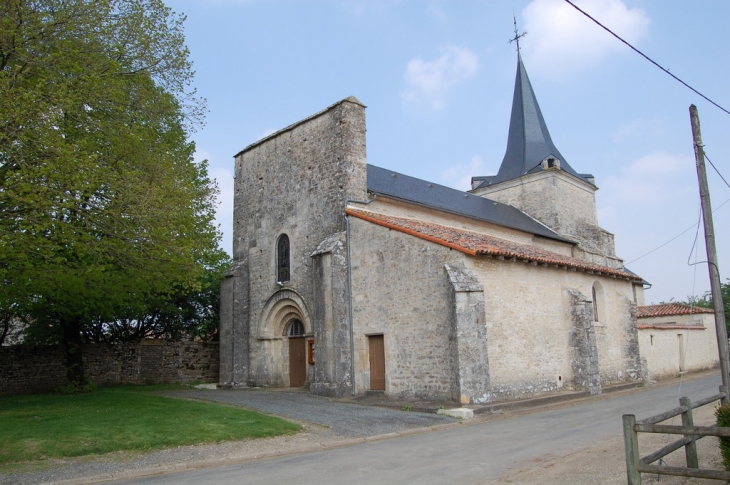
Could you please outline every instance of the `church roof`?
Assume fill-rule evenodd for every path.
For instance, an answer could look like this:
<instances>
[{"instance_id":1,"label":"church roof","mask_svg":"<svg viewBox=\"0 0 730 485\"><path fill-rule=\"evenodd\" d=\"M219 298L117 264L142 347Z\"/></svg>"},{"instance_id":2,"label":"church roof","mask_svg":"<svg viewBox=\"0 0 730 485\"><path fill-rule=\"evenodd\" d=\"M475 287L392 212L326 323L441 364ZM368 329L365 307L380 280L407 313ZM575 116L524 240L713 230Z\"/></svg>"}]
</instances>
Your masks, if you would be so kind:
<instances>
[{"instance_id":1,"label":"church roof","mask_svg":"<svg viewBox=\"0 0 730 485\"><path fill-rule=\"evenodd\" d=\"M473 181L480 182L475 188L488 186L518 178L526 174L545 170L540 163L549 158L559 159L559 169L564 171L592 185L592 176L585 174L578 174L568 163L553 143L520 55L518 53L518 61L507 146L505 154L499 170L496 176L480 177L474 177Z\"/></svg>"},{"instance_id":2,"label":"church roof","mask_svg":"<svg viewBox=\"0 0 730 485\"><path fill-rule=\"evenodd\" d=\"M482 255L495 257L499 259L511 259L524 263L584 271L596 274L617 277L634 281L641 281L640 277L630 273L559 254L530 245L521 244L492 236L423 221L392 216L347 207L346 213L354 217L448 247L473 256Z\"/></svg>"},{"instance_id":3,"label":"church roof","mask_svg":"<svg viewBox=\"0 0 730 485\"><path fill-rule=\"evenodd\" d=\"M665 303L667 304L662 304L643 306L637 306L636 313L637 318L645 318L665 316L685 315L703 313L714 313L714 309L693 306L677 303Z\"/></svg>"},{"instance_id":4,"label":"church roof","mask_svg":"<svg viewBox=\"0 0 730 485\"><path fill-rule=\"evenodd\" d=\"M491 223L498 225L565 242L573 242L559 235L544 225L514 207L485 198L374 166L367 165L367 184L369 192L413 203L453 214Z\"/></svg>"}]
</instances>

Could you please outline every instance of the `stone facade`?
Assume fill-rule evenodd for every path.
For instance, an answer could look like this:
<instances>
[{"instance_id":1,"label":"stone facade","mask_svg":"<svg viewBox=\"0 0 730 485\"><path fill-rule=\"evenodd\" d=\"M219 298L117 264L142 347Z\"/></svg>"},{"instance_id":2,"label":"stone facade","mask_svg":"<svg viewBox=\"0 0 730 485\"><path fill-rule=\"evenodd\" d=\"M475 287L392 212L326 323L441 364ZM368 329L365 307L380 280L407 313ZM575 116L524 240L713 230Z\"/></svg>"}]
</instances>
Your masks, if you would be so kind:
<instances>
[{"instance_id":1,"label":"stone facade","mask_svg":"<svg viewBox=\"0 0 730 485\"><path fill-rule=\"evenodd\" d=\"M367 199L365 149L365 107L354 98L348 98L303 121L281 130L236 154L233 251L236 264L223 283L221 298L223 315L221 325L225 351L221 353L221 384L234 386L250 384L273 386L289 385L289 366L287 326L294 318L302 322L307 341L315 336L315 317L326 316L327 324L338 327L343 325L342 301L331 311L322 299L322 285L329 284L321 278L328 271L342 272L341 257L323 250L319 254L333 254L313 260L312 256L326 239L345 230L344 208L346 199ZM276 243L283 234L290 240L290 280L277 281ZM333 368L319 375L338 375L343 366L349 368L349 348L343 358L340 349L322 355L339 361L327 363ZM315 377L313 366L307 365L306 384L311 384ZM334 378L317 387L350 385ZM337 298L347 300L340 283L334 282Z\"/></svg>"},{"instance_id":2,"label":"stone facade","mask_svg":"<svg viewBox=\"0 0 730 485\"><path fill-rule=\"evenodd\" d=\"M520 183L505 182L492 186L488 197L453 190L365 164L365 107L354 98L349 98L255 143L236 155L234 261L221 288L221 386L306 386L315 394L337 397L376 391L395 397L450 399L469 405L571 389L600 393L605 385L644 378L635 311L637 302L643 303L643 279L626 270L614 251L613 236L598 226L592 180L550 169L526 176Z\"/></svg>"},{"instance_id":3,"label":"stone facade","mask_svg":"<svg viewBox=\"0 0 730 485\"><path fill-rule=\"evenodd\" d=\"M144 341L140 343L118 344L114 345L92 344L83 347L83 357L86 376L95 384L100 385L214 382L219 381L219 346L217 342L182 342ZM0 347L0 395L9 395L50 391L63 384L65 377L65 355L59 346L20 346Z\"/></svg>"},{"instance_id":4,"label":"stone facade","mask_svg":"<svg viewBox=\"0 0 730 485\"><path fill-rule=\"evenodd\" d=\"M477 195L514 206L553 229L558 233L579 243L572 249L575 256L614 268L623 268L623 263L615 254L614 235L599 226L596 213L595 192L599 189L589 183L557 169L551 169L541 172L528 174L518 179L473 190Z\"/></svg>"}]
</instances>

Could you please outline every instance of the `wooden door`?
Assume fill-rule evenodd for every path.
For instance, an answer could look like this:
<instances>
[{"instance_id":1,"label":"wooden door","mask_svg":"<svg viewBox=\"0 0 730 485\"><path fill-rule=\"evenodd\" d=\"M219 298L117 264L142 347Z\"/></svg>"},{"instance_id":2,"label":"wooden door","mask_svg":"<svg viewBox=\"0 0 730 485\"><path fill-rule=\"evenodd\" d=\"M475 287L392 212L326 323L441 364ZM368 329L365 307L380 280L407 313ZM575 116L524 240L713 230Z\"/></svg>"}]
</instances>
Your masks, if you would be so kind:
<instances>
[{"instance_id":1,"label":"wooden door","mask_svg":"<svg viewBox=\"0 0 730 485\"><path fill-rule=\"evenodd\" d=\"M306 363L305 340L303 337L289 337L289 363L290 385L292 387L301 387L305 384L306 376Z\"/></svg>"},{"instance_id":2,"label":"wooden door","mask_svg":"<svg viewBox=\"0 0 730 485\"><path fill-rule=\"evenodd\" d=\"M383 335L374 335L369 337L370 372L370 390L385 390L385 366L384 343L384 339Z\"/></svg>"}]
</instances>

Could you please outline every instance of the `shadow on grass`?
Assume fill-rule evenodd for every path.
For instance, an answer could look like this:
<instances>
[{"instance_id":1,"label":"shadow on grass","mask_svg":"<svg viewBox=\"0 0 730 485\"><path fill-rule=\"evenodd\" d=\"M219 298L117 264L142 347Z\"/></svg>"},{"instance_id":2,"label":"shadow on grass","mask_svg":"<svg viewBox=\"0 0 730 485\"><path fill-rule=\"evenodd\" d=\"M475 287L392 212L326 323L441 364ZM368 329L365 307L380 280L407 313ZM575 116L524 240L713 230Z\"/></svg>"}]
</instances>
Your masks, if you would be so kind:
<instances>
[{"instance_id":1,"label":"shadow on grass","mask_svg":"<svg viewBox=\"0 0 730 485\"><path fill-rule=\"evenodd\" d=\"M178 446L258 438L297 433L300 426L275 417L240 408L212 403L192 401L159 395L162 391L190 388L177 385L151 385L147 386L125 386L101 388L92 393L71 395L40 394L4 397L0 398L0 465L4 470L9 464L28 461L103 454L118 451L148 451Z\"/></svg>"}]
</instances>

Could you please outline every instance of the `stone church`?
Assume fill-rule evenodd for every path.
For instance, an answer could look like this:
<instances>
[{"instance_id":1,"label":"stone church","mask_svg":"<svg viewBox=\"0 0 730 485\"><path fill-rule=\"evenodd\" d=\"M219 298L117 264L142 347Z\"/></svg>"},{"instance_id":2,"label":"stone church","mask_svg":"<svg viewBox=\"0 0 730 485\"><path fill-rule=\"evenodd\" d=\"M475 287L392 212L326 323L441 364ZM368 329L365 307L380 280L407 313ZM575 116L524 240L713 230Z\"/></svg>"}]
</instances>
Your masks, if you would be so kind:
<instances>
[{"instance_id":1,"label":"stone church","mask_svg":"<svg viewBox=\"0 0 730 485\"><path fill-rule=\"evenodd\" d=\"M352 96L248 146L235 156L234 262L221 287L221 386L306 386L314 394L337 397L379 390L390 396L449 399L466 404L516 398L566 389L599 393L607 384L643 379L635 306L644 304L643 279L627 269L614 250L614 236L599 226L595 205L596 180L570 165L553 143L519 54L506 154L496 175L472 177L472 189L466 193L366 163L365 106Z\"/></svg>"}]
</instances>

